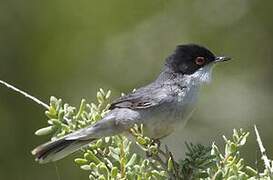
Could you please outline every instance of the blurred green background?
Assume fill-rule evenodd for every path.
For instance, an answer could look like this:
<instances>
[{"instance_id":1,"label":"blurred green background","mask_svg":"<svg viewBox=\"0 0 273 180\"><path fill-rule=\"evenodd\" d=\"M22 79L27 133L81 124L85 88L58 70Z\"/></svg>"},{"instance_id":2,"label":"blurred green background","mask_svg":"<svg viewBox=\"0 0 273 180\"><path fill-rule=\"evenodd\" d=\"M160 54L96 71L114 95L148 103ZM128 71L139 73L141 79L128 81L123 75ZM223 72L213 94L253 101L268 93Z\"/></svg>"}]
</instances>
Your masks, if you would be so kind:
<instances>
[{"instance_id":1,"label":"blurred green background","mask_svg":"<svg viewBox=\"0 0 273 180\"><path fill-rule=\"evenodd\" d=\"M177 157L183 157L185 148L184 141L197 143L210 144L214 141L221 142L222 134L230 135L233 128L243 127L252 133L245 151L248 162L253 164L256 159L256 144L252 125L257 124L269 156L273 157L272 135L273 119L272 103L273 99L273 28L272 13L273 1L245 0L213 0L209 1L195 0L190 1L182 0L140 0L136 1L124 0L102 0L98 1L88 0L50 0L46 1L32 0L0 0L0 79L5 80L27 91L46 102L52 94L74 105L78 105L83 96L90 101L94 101L96 92L100 87L113 90L113 97L117 97L122 92L127 92L153 80L161 69L165 57L172 52L177 44L190 43L194 42L207 46L217 54L232 56L234 61L217 66L214 70L212 84L203 88L198 105L197 110L185 128L177 131L166 140ZM37 129L46 125L46 120L43 107L38 105L19 95L1 86L0 91L0 179L19 180L49 180L58 179L58 174L62 180L87 179L87 174L74 165L71 156L54 164L38 165L29 152L37 145L49 139L49 137L35 137L33 132Z\"/></svg>"}]
</instances>

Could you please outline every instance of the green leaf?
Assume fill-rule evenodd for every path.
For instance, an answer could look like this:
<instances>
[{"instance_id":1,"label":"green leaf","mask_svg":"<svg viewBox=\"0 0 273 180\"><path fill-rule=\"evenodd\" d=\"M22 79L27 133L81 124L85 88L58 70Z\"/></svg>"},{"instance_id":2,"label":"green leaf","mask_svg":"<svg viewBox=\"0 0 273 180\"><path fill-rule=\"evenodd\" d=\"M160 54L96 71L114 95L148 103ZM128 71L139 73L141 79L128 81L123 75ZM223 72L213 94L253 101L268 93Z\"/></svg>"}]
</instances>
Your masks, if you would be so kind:
<instances>
[{"instance_id":1,"label":"green leaf","mask_svg":"<svg viewBox=\"0 0 273 180\"><path fill-rule=\"evenodd\" d=\"M240 142L241 147L242 146L245 145L247 138L249 135L249 133L246 133L242 138Z\"/></svg>"},{"instance_id":2,"label":"green leaf","mask_svg":"<svg viewBox=\"0 0 273 180\"><path fill-rule=\"evenodd\" d=\"M250 166L246 166L245 169L246 174L251 177L253 177L257 175L257 171L251 167Z\"/></svg>"},{"instance_id":3,"label":"green leaf","mask_svg":"<svg viewBox=\"0 0 273 180\"><path fill-rule=\"evenodd\" d=\"M54 130L54 127L52 126L47 126L49 127L42 128L36 131L35 134L35 135L40 136L51 134Z\"/></svg>"},{"instance_id":4,"label":"green leaf","mask_svg":"<svg viewBox=\"0 0 273 180\"><path fill-rule=\"evenodd\" d=\"M195 177L199 179L204 179L209 177L209 174L206 172L201 172Z\"/></svg>"},{"instance_id":5,"label":"green leaf","mask_svg":"<svg viewBox=\"0 0 273 180\"><path fill-rule=\"evenodd\" d=\"M79 167L84 170L89 171L91 170L91 167L88 165L83 165Z\"/></svg>"},{"instance_id":6,"label":"green leaf","mask_svg":"<svg viewBox=\"0 0 273 180\"><path fill-rule=\"evenodd\" d=\"M173 168L173 162L171 158L171 156L168 160L168 171L173 171L174 166Z\"/></svg>"},{"instance_id":7,"label":"green leaf","mask_svg":"<svg viewBox=\"0 0 273 180\"><path fill-rule=\"evenodd\" d=\"M116 178L118 174L118 168L117 167L113 167L111 170L111 178Z\"/></svg>"},{"instance_id":8,"label":"green leaf","mask_svg":"<svg viewBox=\"0 0 273 180\"><path fill-rule=\"evenodd\" d=\"M137 142L141 145L145 145L147 142L144 138L140 137L137 137Z\"/></svg>"},{"instance_id":9,"label":"green leaf","mask_svg":"<svg viewBox=\"0 0 273 180\"><path fill-rule=\"evenodd\" d=\"M103 141L104 140L100 139L98 141L97 139L96 146L96 147L100 148L102 146L103 142Z\"/></svg>"},{"instance_id":10,"label":"green leaf","mask_svg":"<svg viewBox=\"0 0 273 180\"><path fill-rule=\"evenodd\" d=\"M214 180L222 180L223 178L223 172L220 170L218 170L214 176Z\"/></svg>"},{"instance_id":11,"label":"green leaf","mask_svg":"<svg viewBox=\"0 0 273 180\"><path fill-rule=\"evenodd\" d=\"M103 176L108 178L109 177L109 173L108 169L104 163L100 163L102 164L99 164L98 168L98 172L103 175Z\"/></svg>"},{"instance_id":12,"label":"green leaf","mask_svg":"<svg viewBox=\"0 0 273 180\"><path fill-rule=\"evenodd\" d=\"M84 164L88 163L88 160L81 158L77 158L74 160L76 164L80 165L84 165Z\"/></svg>"},{"instance_id":13,"label":"green leaf","mask_svg":"<svg viewBox=\"0 0 273 180\"><path fill-rule=\"evenodd\" d=\"M129 167L133 165L134 164L135 164L137 157L138 156L134 153L131 157L130 159L126 165L126 167Z\"/></svg>"},{"instance_id":14,"label":"green leaf","mask_svg":"<svg viewBox=\"0 0 273 180\"><path fill-rule=\"evenodd\" d=\"M59 121L61 120L56 119L52 119L49 121L51 121L53 125L57 126L61 126L63 124Z\"/></svg>"},{"instance_id":15,"label":"green leaf","mask_svg":"<svg viewBox=\"0 0 273 180\"><path fill-rule=\"evenodd\" d=\"M96 180L96 178L91 174L90 173L89 178L91 180Z\"/></svg>"},{"instance_id":16,"label":"green leaf","mask_svg":"<svg viewBox=\"0 0 273 180\"><path fill-rule=\"evenodd\" d=\"M229 153L233 153L237 151L237 145L236 144L232 142L229 147Z\"/></svg>"},{"instance_id":17,"label":"green leaf","mask_svg":"<svg viewBox=\"0 0 273 180\"><path fill-rule=\"evenodd\" d=\"M104 175L100 175L102 176L99 176L98 180L106 180L106 176L105 178Z\"/></svg>"},{"instance_id":18,"label":"green leaf","mask_svg":"<svg viewBox=\"0 0 273 180\"><path fill-rule=\"evenodd\" d=\"M111 91L109 89L107 93L105 96L106 99L109 99L111 95Z\"/></svg>"},{"instance_id":19,"label":"green leaf","mask_svg":"<svg viewBox=\"0 0 273 180\"><path fill-rule=\"evenodd\" d=\"M97 164L99 164L101 161L94 155L92 151L88 150L87 153L84 154L84 158Z\"/></svg>"},{"instance_id":20,"label":"green leaf","mask_svg":"<svg viewBox=\"0 0 273 180\"><path fill-rule=\"evenodd\" d=\"M77 118L78 120L83 113L86 107L86 100L84 99L82 99L79 110L76 116L76 120Z\"/></svg>"},{"instance_id":21,"label":"green leaf","mask_svg":"<svg viewBox=\"0 0 273 180\"><path fill-rule=\"evenodd\" d=\"M228 177L227 180L238 180L239 178L235 175Z\"/></svg>"}]
</instances>

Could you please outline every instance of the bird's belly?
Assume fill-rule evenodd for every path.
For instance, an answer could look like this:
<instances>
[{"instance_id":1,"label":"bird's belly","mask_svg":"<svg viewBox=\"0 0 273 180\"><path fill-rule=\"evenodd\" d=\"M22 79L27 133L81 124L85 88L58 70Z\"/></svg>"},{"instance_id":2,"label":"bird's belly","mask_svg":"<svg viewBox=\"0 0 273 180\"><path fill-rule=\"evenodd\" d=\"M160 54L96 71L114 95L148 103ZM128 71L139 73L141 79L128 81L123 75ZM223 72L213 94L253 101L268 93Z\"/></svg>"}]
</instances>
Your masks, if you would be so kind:
<instances>
[{"instance_id":1,"label":"bird's belly","mask_svg":"<svg viewBox=\"0 0 273 180\"><path fill-rule=\"evenodd\" d=\"M190 103L188 104L179 105L175 104L171 104L168 106L162 107L156 110L156 112L151 113L149 117L144 118L143 122L144 126L144 134L149 137L156 139L162 138L169 135L170 134L175 130L177 126L181 126L185 125L187 120L193 111L194 109L194 104Z\"/></svg>"},{"instance_id":2,"label":"bird's belly","mask_svg":"<svg viewBox=\"0 0 273 180\"><path fill-rule=\"evenodd\" d=\"M199 86L191 86L181 93L177 93L177 96L174 96L172 101L168 102L156 107L151 109L148 113L144 113L143 121L142 122L144 125L144 133L149 137L157 139L167 136L175 130L177 126L185 125L190 116L194 110L197 99L199 88Z\"/></svg>"}]
</instances>

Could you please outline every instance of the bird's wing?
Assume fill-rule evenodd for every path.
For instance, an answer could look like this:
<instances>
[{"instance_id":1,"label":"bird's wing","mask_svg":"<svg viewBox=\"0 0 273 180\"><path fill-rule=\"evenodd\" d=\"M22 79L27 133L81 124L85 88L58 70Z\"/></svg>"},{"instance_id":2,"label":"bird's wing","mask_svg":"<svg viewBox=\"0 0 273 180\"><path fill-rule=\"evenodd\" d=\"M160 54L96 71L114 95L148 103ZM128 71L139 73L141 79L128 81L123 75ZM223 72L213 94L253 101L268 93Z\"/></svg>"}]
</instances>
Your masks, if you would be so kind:
<instances>
[{"instance_id":1,"label":"bird's wing","mask_svg":"<svg viewBox=\"0 0 273 180\"><path fill-rule=\"evenodd\" d=\"M138 109L144 109L160 105L161 104L164 102L166 102L168 94L160 87L156 86L149 86L138 89L134 92L131 93L114 100L110 107L110 109L121 108L127 108L135 110Z\"/></svg>"}]
</instances>

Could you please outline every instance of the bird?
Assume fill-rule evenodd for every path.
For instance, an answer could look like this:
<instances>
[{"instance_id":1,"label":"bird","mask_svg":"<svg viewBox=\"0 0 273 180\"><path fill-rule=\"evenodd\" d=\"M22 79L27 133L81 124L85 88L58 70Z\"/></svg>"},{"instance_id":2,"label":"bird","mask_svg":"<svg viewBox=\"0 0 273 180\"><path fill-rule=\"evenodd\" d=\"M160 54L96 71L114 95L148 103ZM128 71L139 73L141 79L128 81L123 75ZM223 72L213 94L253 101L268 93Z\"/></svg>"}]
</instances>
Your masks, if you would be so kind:
<instances>
[{"instance_id":1,"label":"bird","mask_svg":"<svg viewBox=\"0 0 273 180\"><path fill-rule=\"evenodd\" d=\"M87 127L80 129L61 138L43 144L35 148L32 152L38 162L43 163L53 162L61 159L86 146L92 142L104 137L111 136L127 132L136 124L143 124L145 135L153 139L159 140L171 134L179 124L185 124L193 112L195 108L201 86L210 82L214 65L218 63L230 60L230 57L220 56L216 56L206 47L196 44L184 44L176 46L175 50L165 59L165 63L157 78L149 84L138 89L124 96L119 97L112 102L108 113L99 121Z\"/></svg>"}]
</instances>

